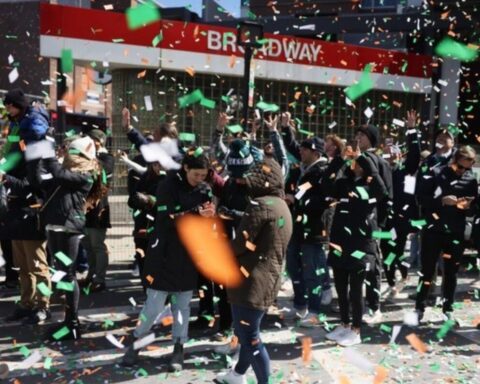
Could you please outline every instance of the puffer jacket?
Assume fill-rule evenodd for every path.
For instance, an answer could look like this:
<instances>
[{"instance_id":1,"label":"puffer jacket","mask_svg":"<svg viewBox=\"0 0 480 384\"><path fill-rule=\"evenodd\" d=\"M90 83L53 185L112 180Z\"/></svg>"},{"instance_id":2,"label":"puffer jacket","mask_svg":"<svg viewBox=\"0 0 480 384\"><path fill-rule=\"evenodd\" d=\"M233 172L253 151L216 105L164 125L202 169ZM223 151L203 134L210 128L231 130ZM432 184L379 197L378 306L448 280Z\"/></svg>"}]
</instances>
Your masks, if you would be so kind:
<instances>
[{"instance_id":1,"label":"puffer jacket","mask_svg":"<svg viewBox=\"0 0 480 384\"><path fill-rule=\"evenodd\" d=\"M205 182L193 188L188 182L184 170L178 171L169 171L165 177L158 185L156 196L156 211L155 226L150 238L149 244L146 253L143 278L146 287L157 290L170 292L187 291L196 289L198 273L194 264L179 237L176 227L176 216L186 213L198 214L198 209L206 203L211 201L213 196L210 186Z\"/></svg>"},{"instance_id":2,"label":"puffer jacket","mask_svg":"<svg viewBox=\"0 0 480 384\"><path fill-rule=\"evenodd\" d=\"M56 225L65 227L69 230L74 232L83 233L86 221L85 213L86 203L86 199L94 181L93 176L89 173L85 173L73 172L63 168L56 158L48 158L46 159L31 161L27 162L28 174L28 180L32 186L43 191L44 197L40 218L43 226L50 225Z\"/></svg>"},{"instance_id":3,"label":"puffer jacket","mask_svg":"<svg viewBox=\"0 0 480 384\"><path fill-rule=\"evenodd\" d=\"M233 249L240 265L247 275L240 286L227 288L229 303L265 311L274 301L278 293L281 283L281 273L288 243L292 233L292 221L290 212L284 200L282 171L278 163L270 159L266 159L261 163L256 165L250 170L246 179L248 194L251 200L237 230L237 236L232 243Z\"/></svg>"}]
</instances>

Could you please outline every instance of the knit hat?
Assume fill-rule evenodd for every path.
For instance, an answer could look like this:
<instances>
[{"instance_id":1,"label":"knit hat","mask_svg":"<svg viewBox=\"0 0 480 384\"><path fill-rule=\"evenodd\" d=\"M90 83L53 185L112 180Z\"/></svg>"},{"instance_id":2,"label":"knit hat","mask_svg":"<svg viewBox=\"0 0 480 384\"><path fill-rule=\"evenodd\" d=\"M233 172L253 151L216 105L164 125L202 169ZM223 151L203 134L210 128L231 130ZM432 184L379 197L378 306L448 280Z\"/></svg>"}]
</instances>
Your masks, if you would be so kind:
<instances>
[{"instance_id":1,"label":"knit hat","mask_svg":"<svg viewBox=\"0 0 480 384\"><path fill-rule=\"evenodd\" d=\"M93 129L88 132L88 136L94 140L97 140L103 146L105 145L106 137L106 135L102 130L98 129Z\"/></svg>"},{"instance_id":2,"label":"knit hat","mask_svg":"<svg viewBox=\"0 0 480 384\"><path fill-rule=\"evenodd\" d=\"M18 88L15 88L7 92L4 99L4 105L12 105L17 108L22 109L26 109L29 105L29 103L22 89Z\"/></svg>"},{"instance_id":3,"label":"knit hat","mask_svg":"<svg viewBox=\"0 0 480 384\"><path fill-rule=\"evenodd\" d=\"M306 138L301 144L301 147L312 150L313 151L321 153L324 153L325 145L324 140L320 138L316 137Z\"/></svg>"},{"instance_id":4,"label":"knit hat","mask_svg":"<svg viewBox=\"0 0 480 384\"><path fill-rule=\"evenodd\" d=\"M231 176L235 178L241 178L244 174L251 167L254 162L254 159L251 153L249 144L241 139L235 139L230 143L229 147L229 151L226 160L227 168Z\"/></svg>"},{"instance_id":5,"label":"knit hat","mask_svg":"<svg viewBox=\"0 0 480 384\"><path fill-rule=\"evenodd\" d=\"M87 159L91 160L95 159L96 155L96 151L94 142L91 137L86 136L74 140L70 143L69 148L69 153L74 154L80 154L87 158Z\"/></svg>"},{"instance_id":6,"label":"knit hat","mask_svg":"<svg viewBox=\"0 0 480 384\"><path fill-rule=\"evenodd\" d=\"M371 146L371 147L375 147L378 145L380 137L379 129L375 126L371 124L365 124L360 126L356 129L355 133L360 132L361 132L367 136L370 142Z\"/></svg>"}]
</instances>

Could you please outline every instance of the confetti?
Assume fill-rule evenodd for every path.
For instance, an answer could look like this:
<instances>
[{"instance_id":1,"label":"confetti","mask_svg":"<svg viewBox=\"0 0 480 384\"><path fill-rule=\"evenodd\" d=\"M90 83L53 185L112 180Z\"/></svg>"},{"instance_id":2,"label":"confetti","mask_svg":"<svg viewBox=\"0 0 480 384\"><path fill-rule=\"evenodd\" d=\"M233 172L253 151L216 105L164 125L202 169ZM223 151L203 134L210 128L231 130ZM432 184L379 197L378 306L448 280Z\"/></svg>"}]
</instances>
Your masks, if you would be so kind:
<instances>
[{"instance_id":1,"label":"confetti","mask_svg":"<svg viewBox=\"0 0 480 384\"><path fill-rule=\"evenodd\" d=\"M445 57L452 58L467 62L475 60L478 56L479 51L478 48L474 49L469 47L454 40L446 36L435 48L435 53L441 57Z\"/></svg>"},{"instance_id":2,"label":"confetti","mask_svg":"<svg viewBox=\"0 0 480 384\"><path fill-rule=\"evenodd\" d=\"M425 344L415 333L412 333L406 336L407 340L414 349L421 354L425 353L428 350L426 345Z\"/></svg>"},{"instance_id":3,"label":"confetti","mask_svg":"<svg viewBox=\"0 0 480 384\"><path fill-rule=\"evenodd\" d=\"M37 285L37 289L40 291L43 296L49 297L53 293L47 285L43 282L42 282L38 284Z\"/></svg>"},{"instance_id":4,"label":"confetti","mask_svg":"<svg viewBox=\"0 0 480 384\"><path fill-rule=\"evenodd\" d=\"M144 26L152 23L160 19L161 16L158 7L154 3L147 2L143 4L133 7L128 8L126 12L126 18L127 24L129 29L137 29Z\"/></svg>"},{"instance_id":5,"label":"confetti","mask_svg":"<svg viewBox=\"0 0 480 384\"><path fill-rule=\"evenodd\" d=\"M68 266L72 264L72 260L66 255L62 252L60 251L55 253L55 257L61 261L65 266Z\"/></svg>"},{"instance_id":6,"label":"confetti","mask_svg":"<svg viewBox=\"0 0 480 384\"><path fill-rule=\"evenodd\" d=\"M63 327L53 334L53 338L56 340L59 340L64 337L70 333L70 329L66 326Z\"/></svg>"},{"instance_id":7,"label":"confetti","mask_svg":"<svg viewBox=\"0 0 480 384\"><path fill-rule=\"evenodd\" d=\"M70 49L62 49L61 54L61 64L62 72L64 73L68 73L73 71L74 64L73 63L73 57L72 50Z\"/></svg>"},{"instance_id":8,"label":"confetti","mask_svg":"<svg viewBox=\"0 0 480 384\"><path fill-rule=\"evenodd\" d=\"M355 84L346 88L344 92L350 101L354 101L373 88L374 84L370 76L371 64L367 64L364 69L361 76L359 81Z\"/></svg>"},{"instance_id":9,"label":"confetti","mask_svg":"<svg viewBox=\"0 0 480 384\"><path fill-rule=\"evenodd\" d=\"M312 355L312 347L311 349L312 343L312 338L310 337L306 337L302 338L302 359L304 363L307 363L311 361Z\"/></svg>"},{"instance_id":10,"label":"confetti","mask_svg":"<svg viewBox=\"0 0 480 384\"><path fill-rule=\"evenodd\" d=\"M11 70L13 71L10 71L8 76L9 82L9 83L13 83L17 80L19 76L18 70L16 67Z\"/></svg>"},{"instance_id":11,"label":"confetti","mask_svg":"<svg viewBox=\"0 0 480 384\"><path fill-rule=\"evenodd\" d=\"M213 219L190 215L188 215L178 219L177 229L181 240L197 268L208 278L220 284L231 286L236 286L240 284L242 280L242 276L238 271L238 265L232 251L229 243L224 236L219 236L223 231L223 224L221 220L217 219ZM213 228L217 229L214 232Z\"/></svg>"}]
</instances>

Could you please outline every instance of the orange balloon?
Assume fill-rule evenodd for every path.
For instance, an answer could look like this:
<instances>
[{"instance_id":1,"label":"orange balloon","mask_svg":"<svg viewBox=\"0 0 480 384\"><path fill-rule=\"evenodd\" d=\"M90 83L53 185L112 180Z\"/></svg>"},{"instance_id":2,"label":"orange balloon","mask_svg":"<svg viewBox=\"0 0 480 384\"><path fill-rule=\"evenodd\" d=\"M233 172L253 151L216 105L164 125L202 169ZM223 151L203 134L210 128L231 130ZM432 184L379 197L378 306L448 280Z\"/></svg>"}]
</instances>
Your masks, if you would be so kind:
<instances>
[{"instance_id":1,"label":"orange balloon","mask_svg":"<svg viewBox=\"0 0 480 384\"><path fill-rule=\"evenodd\" d=\"M243 277L238 263L233 253L226 235L224 231L222 222L217 218L207 218L199 216L187 215L178 219L177 228L180 238L198 270L206 277L217 283L230 287L235 287L241 284Z\"/></svg>"}]
</instances>

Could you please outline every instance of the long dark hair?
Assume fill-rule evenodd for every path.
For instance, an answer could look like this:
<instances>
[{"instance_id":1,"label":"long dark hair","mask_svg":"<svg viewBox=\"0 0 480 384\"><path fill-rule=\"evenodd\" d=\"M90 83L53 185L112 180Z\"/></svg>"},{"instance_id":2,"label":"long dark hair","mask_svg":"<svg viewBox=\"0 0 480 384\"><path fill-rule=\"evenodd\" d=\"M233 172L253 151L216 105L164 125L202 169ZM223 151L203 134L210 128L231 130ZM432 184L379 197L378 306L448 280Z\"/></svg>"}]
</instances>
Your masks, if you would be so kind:
<instances>
[{"instance_id":1,"label":"long dark hair","mask_svg":"<svg viewBox=\"0 0 480 384\"><path fill-rule=\"evenodd\" d=\"M184 165L191 169L210 169L210 162L207 156L201 147L192 147L187 150L185 155L182 161L182 169Z\"/></svg>"}]
</instances>

